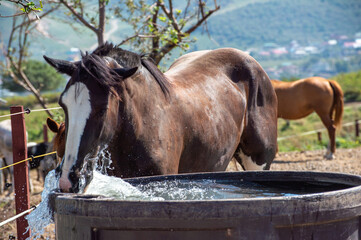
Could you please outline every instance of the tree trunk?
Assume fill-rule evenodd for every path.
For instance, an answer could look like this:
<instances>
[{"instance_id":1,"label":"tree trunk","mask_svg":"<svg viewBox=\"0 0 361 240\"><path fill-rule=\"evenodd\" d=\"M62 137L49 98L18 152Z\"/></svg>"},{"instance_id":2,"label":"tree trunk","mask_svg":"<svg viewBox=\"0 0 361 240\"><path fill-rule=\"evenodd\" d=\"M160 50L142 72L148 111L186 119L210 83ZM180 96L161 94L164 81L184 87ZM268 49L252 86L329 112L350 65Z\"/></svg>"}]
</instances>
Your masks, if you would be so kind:
<instances>
[{"instance_id":1,"label":"tree trunk","mask_svg":"<svg viewBox=\"0 0 361 240\"><path fill-rule=\"evenodd\" d=\"M98 45L100 45L104 44L104 40L105 22L105 7L106 5L105 0L99 0L99 26L97 30Z\"/></svg>"}]
</instances>

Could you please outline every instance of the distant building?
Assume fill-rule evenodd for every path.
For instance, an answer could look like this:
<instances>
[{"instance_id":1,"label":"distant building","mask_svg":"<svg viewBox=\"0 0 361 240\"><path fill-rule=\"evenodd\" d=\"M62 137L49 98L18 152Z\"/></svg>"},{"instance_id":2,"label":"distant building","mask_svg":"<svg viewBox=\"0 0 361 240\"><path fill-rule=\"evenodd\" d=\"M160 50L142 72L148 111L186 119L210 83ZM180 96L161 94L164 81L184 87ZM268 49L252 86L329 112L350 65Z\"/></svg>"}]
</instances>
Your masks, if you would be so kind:
<instances>
[{"instance_id":1,"label":"distant building","mask_svg":"<svg viewBox=\"0 0 361 240\"><path fill-rule=\"evenodd\" d=\"M288 54L288 52L286 48L284 47L280 47L276 48L271 51L273 55L279 56L281 55Z\"/></svg>"}]
</instances>

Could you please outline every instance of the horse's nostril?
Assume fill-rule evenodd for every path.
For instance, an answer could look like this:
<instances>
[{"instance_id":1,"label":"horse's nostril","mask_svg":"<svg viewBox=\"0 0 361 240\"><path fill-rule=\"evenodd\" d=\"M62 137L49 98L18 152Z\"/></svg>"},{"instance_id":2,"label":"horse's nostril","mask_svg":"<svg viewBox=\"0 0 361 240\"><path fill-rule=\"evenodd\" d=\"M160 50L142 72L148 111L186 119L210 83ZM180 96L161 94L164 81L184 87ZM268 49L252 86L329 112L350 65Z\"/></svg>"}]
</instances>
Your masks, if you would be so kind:
<instances>
[{"instance_id":1,"label":"horse's nostril","mask_svg":"<svg viewBox=\"0 0 361 240\"><path fill-rule=\"evenodd\" d=\"M62 192L71 192L71 188L72 186L70 182L67 178L60 178L59 181L59 188L60 188Z\"/></svg>"}]
</instances>

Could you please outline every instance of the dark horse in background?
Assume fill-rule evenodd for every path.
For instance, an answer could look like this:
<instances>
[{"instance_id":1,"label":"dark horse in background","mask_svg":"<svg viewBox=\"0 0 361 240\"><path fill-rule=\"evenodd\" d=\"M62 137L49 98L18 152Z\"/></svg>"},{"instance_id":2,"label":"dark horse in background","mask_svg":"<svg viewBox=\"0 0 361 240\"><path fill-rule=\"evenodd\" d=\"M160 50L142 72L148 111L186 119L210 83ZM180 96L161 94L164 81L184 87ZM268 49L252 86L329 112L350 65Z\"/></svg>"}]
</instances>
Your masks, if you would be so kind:
<instances>
[{"instance_id":1,"label":"dark horse in background","mask_svg":"<svg viewBox=\"0 0 361 240\"><path fill-rule=\"evenodd\" d=\"M305 117L314 112L318 115L328 131L329 138L330 142L328 148L325 158L329 159L333 159L336 148L336 143L335 139L336 129L341 126L344 105L343 98L343 92L340 86L336 81L327 79L320 77L309 77L311 78L302 79L291 82L284 82L276 80L271 80L273 86L276 92L278 99L278 117L290 120L299 119Z\"/></svg>"},{"instance_id":2,"label":"dark horse in background","mask_svg":"<svg viewBox=\"0 0 361 240\"><path fill-rule=\"evenodd\" d=\"M58 102L63 107L66 118L66 143L64 157L56 171L59 177L59 186L62 191L79 192L79 177L84 176L86 185L91 181L95 157L101 149L107 148L111 155L113 171L112 175L124 178L142 176L225 170L233 155L246 170L260 170L269 169L277 150L277 98L267 75L259 64L250 56L238 50L229 48L191 53L181 57L163 74L152 61L137 54L115 47L107 42L90 54L85 54L80 62L71 62L44 57L48 63L59 71L71 77Z\"/></svg>"}]
</instances>

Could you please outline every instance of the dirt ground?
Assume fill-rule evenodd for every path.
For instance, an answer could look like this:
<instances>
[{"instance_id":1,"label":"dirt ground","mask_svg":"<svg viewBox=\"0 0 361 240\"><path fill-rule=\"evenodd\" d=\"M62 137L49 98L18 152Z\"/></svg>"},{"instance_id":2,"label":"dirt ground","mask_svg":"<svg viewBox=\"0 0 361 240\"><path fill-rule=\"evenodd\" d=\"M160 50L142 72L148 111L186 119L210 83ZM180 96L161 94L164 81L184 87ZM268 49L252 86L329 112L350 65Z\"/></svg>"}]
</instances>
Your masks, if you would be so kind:
<instances>
[{"instance_id":1,"label":"dirt ground","mask_svg":"<svg viewBox=\"0 0 361 240\"><path fill-rule=\"evenodd\" d=\"M327 160L323 158L325 151L321 150L313 151L291 152L283 153L279 153L274 160L271 166L271 170L276 171L309 171L332 172L336 172L352 174L361 175L361 147L357 148L351 149L336 149L336 156L334 160ZM235 166L235 162L231 162L227 170L233 171L242 169L240 165Z\"/></svg>"},{"instance_id":2,"label":"dirt ground","mask_svg":"<svg viewBox=\"0 0 361 240\"><path fill-rule=\"evenodd\" d=\"M337 149L336 154L336 159L332 160L327 160L323 158L325 151L313 151L293 152L281 153L277 155L271 167L271 170L280 171L310 171L333 172L337 172L361 175L361 147L353 149ZM15 215L14 195L6 196L6 192L4 195L0 195L0 222L1 222ZM32 193L30 198L31 206L36 205L42 200L40 195L42 190L43 182L35 180L37 177L36 170L31 170L31 176L35 189L34 193ZM16 236L16 223L14 221L4 226L0 227L0 240L4 239L9 239L10 235ZM43 239L55 239L54 226L49 226ZM231 162L228 168L229 171L236 171L242 169L233 162Z\"/></svg>"}]
</instances>

